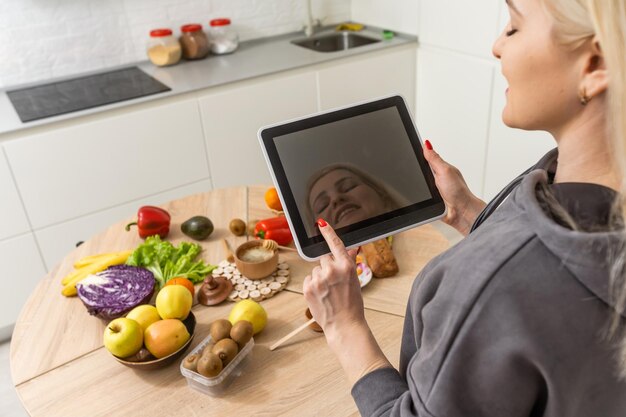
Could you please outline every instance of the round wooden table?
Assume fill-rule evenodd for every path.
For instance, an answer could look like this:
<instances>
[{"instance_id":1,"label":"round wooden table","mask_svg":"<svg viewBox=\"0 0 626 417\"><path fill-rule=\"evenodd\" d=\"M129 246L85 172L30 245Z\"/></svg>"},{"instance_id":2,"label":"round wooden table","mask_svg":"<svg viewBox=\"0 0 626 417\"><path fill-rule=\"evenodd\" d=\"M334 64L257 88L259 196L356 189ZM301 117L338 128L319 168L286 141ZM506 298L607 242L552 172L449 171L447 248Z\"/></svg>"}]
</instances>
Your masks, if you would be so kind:
<instances>
[{"instance_id":1,"label":"round wooden table","mask_svg":"<svg viewBox=\"0 0 626 417\"><path fill-rule=\"evenodd\" d=\"M275 351L269 351L270 344L305 322L306 304L302 295L302 281L315 265L302 260L294 252L280 252L280 259L289 263L291 275L287 289L262 303L269 316L267 328L255 338L256 344L247 367L221 397L208 396L189 388L176 363L155 371L138 371L125 367L114 360L101 343L105 322L89 315L79 299L62 297L60 281L70 271L75 260L91 254L132 249L142 242L136 231L125 232L129 218L108 228L67 255L63 261L40 282L22 310L11 340L10 363L13 381L22 403L31 416L164 416L209 415L213 416L286 415L358 415L347 380L321 334L305 330ZM394 239L394 250L401 272L393 278L375 279L362 289L367 320L382 349L394 365L398 365L401 334L407 299L415 276L430 259L448 247L448 241L432 226L426 225L397 235ZM266 186L221 189L191 196L162 205L172 216L172 226L168 239L174 243L189 239L180 232L180 223L195 215L205 215L213 221L216 230L203 245L202 259L215 265L226 257L220 239L227 238L233 247L245 241L246 237L235 237L226 230L232 217L247 221L274 216L265 206L263 196ZM226 301L215 307L196 305L192 308L198 322L192 348L208 336L208 326L214 320L227 317L233 303Z\"/></svg>"}]
</instances>

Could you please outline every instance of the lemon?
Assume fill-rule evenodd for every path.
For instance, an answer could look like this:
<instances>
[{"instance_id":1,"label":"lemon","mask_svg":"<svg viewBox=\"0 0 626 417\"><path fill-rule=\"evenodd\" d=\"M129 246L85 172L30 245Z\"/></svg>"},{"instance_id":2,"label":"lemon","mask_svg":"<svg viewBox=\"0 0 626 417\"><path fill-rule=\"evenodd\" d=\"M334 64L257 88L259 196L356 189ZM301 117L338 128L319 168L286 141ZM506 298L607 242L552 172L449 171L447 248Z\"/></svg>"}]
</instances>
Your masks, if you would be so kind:
<instances>
[{"instance_id":1,"label":"lemon","mask_svg":"<svg viewBox=\"0 0 626 417\"><path fill-rule=\"evenodd\" d=\"M193 298L190 291L185 287L181 285L169 285L162 288L157 295L156 300L156 308L160 317L163 319L178 319L182 320L186 319L191 309L193 301Z\"/></svg>"},{"instance_id":2,"label":"lemon","mask_svg":"<svg viewBox=\"0 0 626 417\"><path fill-rule=\"evenodd\" d=\"M161 318L157 310L154 306L148 304L144 304L136 307L129 312L126 317L133 320L137 321L142 328L142 331L144 331L153 323L162 319Z\"/></svg>"},{"instance_id":3,"label":"lemon","mask_svg":"<svg viewBox=\"0 0 626 417\"><path fill-rule=\"evenodd\" d=\"M252 300L243 300L236 303L229 315L229 320L233 326L237 321L246 320L253 324L253 333L256 334L262 331L265 327L267 323L267 314L264 308L258 303Z\"/></svg>"}]
</instances>

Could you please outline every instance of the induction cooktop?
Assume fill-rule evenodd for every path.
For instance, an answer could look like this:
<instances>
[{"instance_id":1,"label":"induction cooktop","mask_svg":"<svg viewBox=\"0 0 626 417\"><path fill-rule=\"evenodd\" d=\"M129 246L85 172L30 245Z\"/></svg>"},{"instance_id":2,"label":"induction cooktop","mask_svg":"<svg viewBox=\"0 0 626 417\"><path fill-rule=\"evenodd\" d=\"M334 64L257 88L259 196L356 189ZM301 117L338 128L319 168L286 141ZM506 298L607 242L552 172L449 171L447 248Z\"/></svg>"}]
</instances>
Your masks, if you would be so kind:
<instances>
[{"instance_id":1,"label":"induction cooktop","mask_svg":"<svg viewBox=\"0 0 626 417\"><path fill-rule=\"evenodd\" d=\"M28 122L132 99L170 91L169 87L145 73L137 67L130 67L112 71L31 87L6 92L22 122Z\"/></svg>"}]
</instances>

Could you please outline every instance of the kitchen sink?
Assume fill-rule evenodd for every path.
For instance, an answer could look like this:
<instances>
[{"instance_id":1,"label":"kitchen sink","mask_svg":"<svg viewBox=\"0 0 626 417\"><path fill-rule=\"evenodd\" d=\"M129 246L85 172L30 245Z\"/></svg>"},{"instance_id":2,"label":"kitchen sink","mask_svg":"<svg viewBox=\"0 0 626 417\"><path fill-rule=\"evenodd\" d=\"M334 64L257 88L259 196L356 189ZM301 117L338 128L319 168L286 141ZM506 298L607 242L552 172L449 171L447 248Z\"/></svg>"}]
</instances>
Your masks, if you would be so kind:
<instances>
[{"instance_id":1,"label":"kitchen sink","mask_svg":"<svg viewBox=\"0 0 626 417\"><path fill-rule=\"evenodd\" d=\"M341 51L378 42L381 40L371 38L351 32L338 32L324 35L318 35L314 37L296 40L292 41L293 44L319 52L330 52Z\"/></svg>"}]
</instances>

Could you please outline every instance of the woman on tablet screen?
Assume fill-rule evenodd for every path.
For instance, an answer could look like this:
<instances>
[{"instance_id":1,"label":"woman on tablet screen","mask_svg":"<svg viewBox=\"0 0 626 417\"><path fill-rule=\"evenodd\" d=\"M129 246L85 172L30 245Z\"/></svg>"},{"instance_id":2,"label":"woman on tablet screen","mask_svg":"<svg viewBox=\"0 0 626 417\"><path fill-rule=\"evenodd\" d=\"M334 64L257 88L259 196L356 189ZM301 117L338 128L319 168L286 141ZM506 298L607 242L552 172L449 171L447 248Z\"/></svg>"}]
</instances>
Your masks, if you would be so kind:
<instances>
[{"instance_id":1,"label":"woman on tablet screen","mask_svg":"<svg viewBox=\"0 0 626 417\"><path fill-rule=\"evenodd\" d=\"M313 224L318 217L328 219L336 229L406 206L410 204L398 192L388 185L372 177L352 164L343 163L329 165L314 173L308 180L307 193L308 200L306 206L310 221L306 224Z\"/></svg>"},{"instance_id":2,"label":"woman on tablet screen","mask_svg":"<svg viewBox=\"0 0 626 417\"><path fill-rule=\"evenodd\" d=\"M407 308L398 370L393 368L380 349L365 320L359 282L355 279L354 250L347 251L334 233L332 219L320 219L317 224L332 250L304 281L304 296L352 384L352 394L362 415L462 417L573 416L609 417L626 415L626 308L625 233L623 224L626 154L626 2L622 0L506 0L511 20L492 48L509 86L503 120L510 127L551 132L558 146L522 175L487 205L471 194L459 172L441 159L427 140L424 152L448 207L447 222L468 237L429 263L415 280Z\"/></svg>"}]
</instances>

